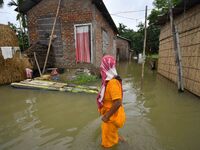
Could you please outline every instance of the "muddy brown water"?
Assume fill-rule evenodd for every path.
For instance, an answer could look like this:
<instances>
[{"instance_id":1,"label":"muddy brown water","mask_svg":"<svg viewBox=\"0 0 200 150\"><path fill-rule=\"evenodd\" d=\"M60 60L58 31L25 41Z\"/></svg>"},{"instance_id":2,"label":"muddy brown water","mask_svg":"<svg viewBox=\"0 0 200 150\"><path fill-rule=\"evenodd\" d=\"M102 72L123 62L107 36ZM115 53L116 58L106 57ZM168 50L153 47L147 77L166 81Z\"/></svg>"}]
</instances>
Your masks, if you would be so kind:
<instances>
[{"instance_id":1,"label":"muddy brown water","mask_svg":"<svg viewBox=\"0 0 200 150\"><path fill-rule=\"evenodd\" d=\"M55 92L34 90L16 89L6 86L0 86L0 149L19 150L55 150L101 150L100 141L100 120L96 106L96 95L92 94ZM200 99L188 92L180 93L177 92L176 85L159 75L146 68L144 79L145 77L143 91L140 90L140 82L141 66L133 63L120 63L117 70L123 79L124 93L124 106L126 111L127 119L125 126L119 132L126 138L126 143L121 143L111 149L116 150L200 150Z\"/></svg>"}]
</instances>

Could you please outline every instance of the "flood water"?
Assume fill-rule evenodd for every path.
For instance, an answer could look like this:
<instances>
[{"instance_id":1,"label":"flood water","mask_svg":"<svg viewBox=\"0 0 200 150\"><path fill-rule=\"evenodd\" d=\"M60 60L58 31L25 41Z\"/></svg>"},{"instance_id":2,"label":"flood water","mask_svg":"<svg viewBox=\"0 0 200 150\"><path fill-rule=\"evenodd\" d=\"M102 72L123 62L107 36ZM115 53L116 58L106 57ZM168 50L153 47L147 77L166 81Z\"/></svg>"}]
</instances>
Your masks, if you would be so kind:
<instances>
[{"instance_id":1,"label":"flood water","mask_svg":"<svg viewBox=\"0 0 200 150\"><path fill-rule=\"evenodd\" d=\"M59 92L15 89L8 86L0 86L0 149L19 150L27 150L25 149L35 150L102 150L100 143L101 139L100 120L97 110L96 103L96 95L92 94L69 93ZM177 92L176 85L159 75L146 68L145 73L144 86L142 92L140 89L141 66L133 63L121 63L118 67L118 73L123 77L124 95L124 105L127 117L126 125L120 130L120 134L124 136L127 141L112 148L114 150L199 150L200 148L200 98L193 95L188 92L180 93Z\"/></svg>"}]
</instances>

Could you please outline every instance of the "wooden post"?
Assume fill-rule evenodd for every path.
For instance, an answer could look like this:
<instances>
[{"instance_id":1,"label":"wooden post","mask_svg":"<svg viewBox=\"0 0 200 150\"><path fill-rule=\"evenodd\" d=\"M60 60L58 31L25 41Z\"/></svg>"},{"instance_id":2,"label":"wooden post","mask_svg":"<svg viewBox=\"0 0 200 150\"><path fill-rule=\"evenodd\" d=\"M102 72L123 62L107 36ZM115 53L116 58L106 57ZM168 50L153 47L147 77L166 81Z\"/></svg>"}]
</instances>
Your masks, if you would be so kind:
<instances>
[{"instance_id":1,"label":"wooden post","mask_svg":"<svg viewBox=\"0 0 200 150\"><path fill-rule=\"evenodd\" d=\"M147 31L147 7L146 5L145 14L145 24L144 33L144 37L143 52L143 59L142 68L141 83L141 89L143 89L143 84L144 76L144 72L145 62L146 54L145 56L146 45Z\"/></svg>"},{"instance_id":2,"label":"wooden post","mask_svg":"<svg viewBox=\"0 0 200 150\"><path fill-rule=\"evenodd\" d=\"M184 91L183 77L182 62L181 54L180 50L181 52L180 46L179 35L178 30L176 25L175 27L175 31L177 46L177 58L178 62L177 60L178 70L177 72L179 77L178 80L179 78L179 84L181 85L178 86L180 91Z\"/></svg>"},{"instance_id":3,"label":"wooden post","mask_svg":"<svg viewBox=\"0 0 200 150\"><path fill-rule=\"evenodd\" d=\"M171 0L168 0L169 4L170 20L170 22L172 33L174 45L175 58L177 67L177 73L178 81L177 79L178 89L180 91L184 91L183 79L182 68L181 57L180 50L180 46L179 39L178 30L174 23L173 16L172 4Z\"/></svg>"},{"instance_id":4,"label":"wooden post","mask_svg":"<svg viewBox=\"0 0 200 150\"><path fill-rule=\"evenodd\" d=\"M58 6L57 9L56 14L53 25L52 32L51 33L49 42L48 47L47 53L44 65L42 73L44 74L46 66L48 59L49 54L51 45L52 43L52 39L55 28L57 18L60 8L61 0L59 0Z\"/></svg>"},{"instance_id":5,"label":"wooden post","mask_svg":"<svg viewBox=\"0 0 200 150\"><path fill-rule=\"evenodd\" d=\"M34 51L34 56L38 70L39 70L40 78L42 75L41 70L37 60L36 53Z\"/></svg>"}]
</instances>

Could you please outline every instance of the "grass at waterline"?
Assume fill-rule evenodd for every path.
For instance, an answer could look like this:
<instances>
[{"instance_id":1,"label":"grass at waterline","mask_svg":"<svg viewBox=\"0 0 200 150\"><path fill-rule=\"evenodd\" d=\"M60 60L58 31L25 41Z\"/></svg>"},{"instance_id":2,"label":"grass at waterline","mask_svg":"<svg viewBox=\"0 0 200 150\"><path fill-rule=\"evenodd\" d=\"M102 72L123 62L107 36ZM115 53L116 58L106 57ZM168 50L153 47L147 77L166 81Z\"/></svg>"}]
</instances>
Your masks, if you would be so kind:
<instances>
[{"instance_id":1,"label":"grass at waterline","mask_svg":"<svg viewBox=\"0 0 200 150\"><path fill-rule=\"evenodd\" d=\"M147 59L154 60L158 60L159 57L158 54L151 54L153 55L149 55L148 54Z\"/></svg>"},{"instance_id":2,"label":"grass at waterline","mask_svg":"<svg viewBox=\"0 0 200 150\"><path fill-rule=\"evenodd\" d=\"M74 79L69 82L76 84L80 84L78 85L82 84L94 82L98 80L97 76L84 74L79 74L81 75L77 75L75 79Z\"/></svg>"},{"instance_id":3,"label":"grass at waterline","mask_svg":"<svg viewBox=\"0 0 200 150\"><path fill-rule=\"evenodd\" d=\"M92 84L98 82L100 80L97 76L93 75L89 75L84 73L83 74L75 75L71 75L61 74L60 77L60 81L63 82L75 84L79 85L88 84Z\"/></svg>"}]
</instances>

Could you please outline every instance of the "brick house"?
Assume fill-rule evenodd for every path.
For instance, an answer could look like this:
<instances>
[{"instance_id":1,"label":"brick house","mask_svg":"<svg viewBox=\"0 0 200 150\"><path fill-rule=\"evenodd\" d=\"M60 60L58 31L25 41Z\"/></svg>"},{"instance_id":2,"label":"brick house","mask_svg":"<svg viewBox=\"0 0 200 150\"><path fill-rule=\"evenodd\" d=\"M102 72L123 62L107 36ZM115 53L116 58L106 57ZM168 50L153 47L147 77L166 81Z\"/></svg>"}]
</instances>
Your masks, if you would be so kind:
<instances>
[{"instance_id":1,"label":"brick house","mask_svg":"<svg viewBox=\"0 0 200 150\"><path fill-rule=\"evenodd\" d=\"M93 64L91 65L97 67L100 65L100 61L104 53L112 54L116 58L116 36L118 32L117 28L110 15L102 0L62 0L60 9L57 20L54 34L56 37L52 44L55 60L54 66L61 68L70 68ZM54 0L26 0L20 8L20 11L26 14L27 18L30 43L32 44L39 41L43 44L48 44L50 34L52 29L53 23L55 17L58 4L58 1Z\"/></svg>"},{"instance_id":2,"label":"brick house","mask_svg":"<svg viewBox=\"0 0 200 150\"><path fill-rule=\"evenodd\" d=\"M130 56L130 46L131 42L130 40L126 38L121 36L117 36L116 45L117 50L116 53L116 57L118 61L125 61L129 60Z\"/></svg>"}]
</instances>

